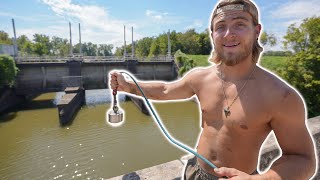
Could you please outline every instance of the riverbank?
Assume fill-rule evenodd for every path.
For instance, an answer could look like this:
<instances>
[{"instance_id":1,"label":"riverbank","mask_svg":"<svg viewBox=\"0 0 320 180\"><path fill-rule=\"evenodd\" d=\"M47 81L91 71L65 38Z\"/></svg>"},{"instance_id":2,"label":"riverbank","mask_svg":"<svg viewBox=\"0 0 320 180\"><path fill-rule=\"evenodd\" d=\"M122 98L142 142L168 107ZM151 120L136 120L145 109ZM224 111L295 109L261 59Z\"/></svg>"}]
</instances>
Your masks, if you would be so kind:
<instances>
[{"instance_id":1,"label":"riverbank","mask_svg":"<svg viewBox=\"0 0 320 180\"><path fill-rule=\"evenodd\" d=\"M5 87L0 89L0 114L4 113L5 112L11 108L16 106L16 105L21 103L26 99L23 97L19 96L15 93L14 89L7 87Z\"/></svg>"},{"instance_id":2,"label":"riverbank","mask_svg":"<svg viewBox=\"0 0 320 180\"><path fill-rule=\"evenodd\" d=\"M111 180L131 180L148 179L159 180L166 179L171 179L176 180L181 179L181 175L185 164L189 156L185 156L178 160L171 161L166 163L144 169L108 179ZM273 135L271 135L265 142L261 151L260 163L259 167L260 171L266 170L269 166L272 161L278 156L280 151ZM320 158L320 116L309 119L307 124L316 144L318 159ZM318 165L318 169L316 175L313 179L316 180L320 179L320 168Z\"/></svg>"}]
</instances>

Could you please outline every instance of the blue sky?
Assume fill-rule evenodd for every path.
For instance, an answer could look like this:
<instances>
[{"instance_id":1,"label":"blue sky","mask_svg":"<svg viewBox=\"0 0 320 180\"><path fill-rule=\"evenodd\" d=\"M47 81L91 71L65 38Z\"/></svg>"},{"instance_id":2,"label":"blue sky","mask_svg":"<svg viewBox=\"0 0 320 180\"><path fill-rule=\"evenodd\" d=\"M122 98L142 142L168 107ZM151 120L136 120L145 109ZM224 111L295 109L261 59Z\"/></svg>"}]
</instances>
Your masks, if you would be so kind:
<instances>
[{"instance_id":1,"label":"blue sky","mask_svg":"<svg viewBox=\"0 0 320 180\"><path fill-rule=\"evenodd\" d=\"M123 43L123 25L126 25L126 38L127 44L131 44L131 28L133 25L134 31L134 40L140 39L147 36L156 36L170 29L179 32L183 32L191 28L195 28L197 32L202 32L208 27L210 15L217 2L216 0L131 0L27 0L23 1L17 0L1 1L0 12L0 30L5 30L11 37L13 34L11 19L15 19L17 37L25 33L31 40L33 34L38 33L65 38L69 38L68 22L72 22L72 41L75 43L79 41L78 36L78 23L81 23L82 38L82 42L90 42L98 44L113 44L120 47ZM260 0L255 1L260 10L260 17L264 30L269 33L273 33L278 38L278 46L271 48L274 50L282 50L282 38L286 33L288 25L295 23L300 24L302 19L316 15L320 17L320 0L278 0L274 1Z\"/></svg>"}]
</instances>

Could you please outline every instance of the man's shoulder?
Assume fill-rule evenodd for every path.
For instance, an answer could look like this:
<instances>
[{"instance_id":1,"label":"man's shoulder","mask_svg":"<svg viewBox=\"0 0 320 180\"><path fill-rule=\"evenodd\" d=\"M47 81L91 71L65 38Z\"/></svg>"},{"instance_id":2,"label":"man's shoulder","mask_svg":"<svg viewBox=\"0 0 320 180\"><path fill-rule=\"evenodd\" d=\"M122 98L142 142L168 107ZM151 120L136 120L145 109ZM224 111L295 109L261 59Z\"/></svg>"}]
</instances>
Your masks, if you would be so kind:
<instances>
[{"instance_id":1,"label":"man's shoulder","mask_svg":"<svg viewBox=\"0 0 320 180\"><path fill-rule=\"evenodd\" d=\"M277 99L282 100L289 97L290 94L292 98L292 95L297 98L300 98L300 95L296 89L292 86L291 86L289 82L287 82L281 78L281 77L274 73L268 70L263 68L260 66L262 74L262 75L260 78L261 82L265 87L269 94L274 98L271 99Z\"/></svg>"},{"instance_id":2,"label":"man's shoulder","mask_svg":"<svg viewBox=\"0 0 320 180\"><path fill-rule=\"evenodd\" d=\"M204 77L215 71L215 67L213 66L209 66L207 67L198 67L194 68L188 72L185 76L189 76L193 78Z\"/></svg>"},{"instance_id":3,"label":"man's shoulder","mask_svg":"<svg viewBox=\"0 0 320 180\"><path fill-rule=\"evenodd\" d=\"M278 88L276 89L288 88L292 87L290 85L278 75L269 70L264 68L260 66L259 66L261 70L261 76L260 78L264 84L266 84L272 87L275 86Z\"/></svg>"}]
</instances>

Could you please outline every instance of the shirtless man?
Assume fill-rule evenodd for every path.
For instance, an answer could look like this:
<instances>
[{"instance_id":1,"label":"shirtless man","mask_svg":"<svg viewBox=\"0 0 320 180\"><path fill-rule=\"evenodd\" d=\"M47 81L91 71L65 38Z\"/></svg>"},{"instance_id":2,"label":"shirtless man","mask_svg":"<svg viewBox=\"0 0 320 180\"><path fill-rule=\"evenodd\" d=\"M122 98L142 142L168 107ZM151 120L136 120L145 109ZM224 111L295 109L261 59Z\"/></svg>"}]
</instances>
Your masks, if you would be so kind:
<instances>
[{"instance_id":1,"label":"shirtless man","mask_svg":"<svg viewBox=\"0 0 320 180\"><path fill-rule=\"evenodd\" d=\"M223 177L227 177L231 179L275 179L302 180L311 178L315 171L316 161L313 141L305 124L306 110L302 98L294 89L274 75L256 65L262 49L258 42L261 26L258 21L258 11L255 5L248 0L221 0L212 13L210 29L215 52L211 60L216 64L206 68L192 70L182 78L174 82L139 82L147 97L156 100L170 100L190 98L195 95L200 103L202 119L202 131L197 146L197 152L220 168L214 169L198 158L193 158L188 161L183 177L187 179L216 179ZM251 175L256 170L260 148L266 137L273 129L283 154L271 167L266 173ZM137 95L141 95L135 84L131 81L127 80L120 74L116 72L111 72L111 88Z\"/></svg>"}]
</instances>

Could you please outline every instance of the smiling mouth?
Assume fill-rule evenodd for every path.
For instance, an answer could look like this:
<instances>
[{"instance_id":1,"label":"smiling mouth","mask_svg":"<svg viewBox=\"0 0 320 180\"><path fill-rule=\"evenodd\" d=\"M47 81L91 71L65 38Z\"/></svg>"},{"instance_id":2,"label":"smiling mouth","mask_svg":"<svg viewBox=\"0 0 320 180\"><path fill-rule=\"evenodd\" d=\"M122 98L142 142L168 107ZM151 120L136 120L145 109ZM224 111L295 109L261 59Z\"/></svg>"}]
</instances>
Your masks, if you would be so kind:
<instances>
[{"instance_id":1,"label":"smiling mouth","mask_svg":"<svg viewBox=\"0 0 320 180\"><path fill-rule=\"evenodd\" d=\"M224 47L234 47L239 45L241 43L236 43L234 44L227 44L229 45L223 44Z\"/></svg>"}]
</instances>

